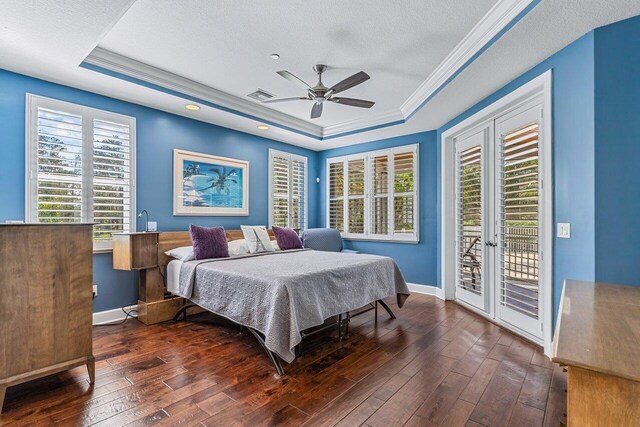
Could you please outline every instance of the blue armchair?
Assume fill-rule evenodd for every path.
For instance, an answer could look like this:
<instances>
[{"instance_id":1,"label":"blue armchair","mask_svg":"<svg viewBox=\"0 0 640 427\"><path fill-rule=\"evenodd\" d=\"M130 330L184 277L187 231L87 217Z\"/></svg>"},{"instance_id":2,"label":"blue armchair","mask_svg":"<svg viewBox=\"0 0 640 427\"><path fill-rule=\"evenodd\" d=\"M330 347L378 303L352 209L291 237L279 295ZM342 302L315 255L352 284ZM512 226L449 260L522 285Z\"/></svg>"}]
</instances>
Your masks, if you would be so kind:
<instances>
[{"instance_id":1,"label":"blue armchair","mask_svg":"<svg viewBox=\"0 0 640 427\"><path fill-rule=\"evenodd\" d=\"M335 252L354 253L358 253L358 251L349 250L343 248L342 238L338 230L330 228L311 228L303 231L302 236L303 247L315 250Z\"/></svg>"}]
</instances>

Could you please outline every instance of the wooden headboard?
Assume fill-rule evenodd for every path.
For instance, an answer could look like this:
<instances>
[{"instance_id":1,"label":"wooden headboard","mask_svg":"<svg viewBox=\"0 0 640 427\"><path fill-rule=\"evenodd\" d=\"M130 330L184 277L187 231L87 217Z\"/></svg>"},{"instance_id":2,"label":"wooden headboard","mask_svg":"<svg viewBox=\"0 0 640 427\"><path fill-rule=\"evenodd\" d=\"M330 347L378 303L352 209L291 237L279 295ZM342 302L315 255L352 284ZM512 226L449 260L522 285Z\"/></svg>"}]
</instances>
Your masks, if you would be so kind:
<instances>
[{"instance_id":1,"label":"wooden headboard","mask_svg":"<svg viewBox=\"0 0 640 427\"><path fill-rule=\"evenodd\" d=\"M167 265L173 258L165 254L165 252L177 247L193 245L189 231L180 231L178 232L162 232L158 233L158 243L157 250L158 266L163 267ZM244 236L241 230L225 230L228 242L229 241L244 239ZM268 233L271 240L275 240L275 236L272 229L267 229Z\"/></svg>"}]
</instances>

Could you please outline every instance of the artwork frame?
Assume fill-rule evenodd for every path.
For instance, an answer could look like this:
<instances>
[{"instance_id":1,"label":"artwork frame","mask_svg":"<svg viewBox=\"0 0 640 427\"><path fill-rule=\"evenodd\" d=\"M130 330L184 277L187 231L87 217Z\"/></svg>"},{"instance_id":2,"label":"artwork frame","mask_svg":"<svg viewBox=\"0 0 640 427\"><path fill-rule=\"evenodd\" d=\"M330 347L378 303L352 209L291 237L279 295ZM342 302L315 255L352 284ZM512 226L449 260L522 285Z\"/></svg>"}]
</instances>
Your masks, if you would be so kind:
<instances>
[{"instance_id":1,"label":"artwork frame","mask_svg":"<svg viewBox=\"0 0 640 427\"><path fill-rule=\"evenodd\" d=\"M173 185L173 216L249 216L249 161L235 159L177 149L173 149L173 166L174 170Z\"/></svg>"}]
</instances>

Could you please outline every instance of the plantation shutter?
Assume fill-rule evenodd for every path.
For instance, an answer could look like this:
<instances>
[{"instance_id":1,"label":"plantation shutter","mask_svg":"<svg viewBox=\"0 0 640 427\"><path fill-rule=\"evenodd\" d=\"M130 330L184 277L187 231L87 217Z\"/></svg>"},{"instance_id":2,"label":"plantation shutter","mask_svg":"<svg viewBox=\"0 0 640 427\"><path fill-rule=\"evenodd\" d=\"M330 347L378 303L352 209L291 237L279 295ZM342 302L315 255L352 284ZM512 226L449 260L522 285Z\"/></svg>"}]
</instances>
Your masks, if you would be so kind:
<instances>
[{"instance_id":1,"label":"plantation shutter","mask_svg":"<svg viewBox=\"0 0 640 427\"><path fill-rule=\"evenodd\" d=\"M272 155L272 225L283 227L289 226L289 162L287 158L277 155Z\"/></svg>"},{"instance_id":2,"label":"plantation shutter","mask_svg":"<svg viewBox=\"0 0 640 427\"><path fill-rule=\"evenodd\" d=\"M499 231L503 245L500 263L500 298L501 304L515 311L535 319L539 318L539 239L538 235L539 225L539 124L535 123L506 134L501 141L500 149L499 180L499 196L500 209L498 214L500 227Z\"/></svg>"},{"instance_id":3,"label":"plantation shutter","mask_svg":"<svg viewBox=\"0 0 640 427\"><path fill-rule=\"evenodd\" d=\"M393 188L394 198L393 202L394 222L394 235L400 235L404 234L411 235L415 235L417 228L416 208L417 202L416 184L415 180L417 167L416 162L416 155L415 151L409 151L407 152L395 152L393 158Z\"/></svg>"},{"instance_id":4,"label":"plantation shutter","mask_svg":"<svg viewBox=\"0 0 640 427\"><path fill-rule=\"evenodd\" d=\"M93 202L94 242L111 241L113 233L119 233L128 232L131 228L131 127L127 124L95 119L93 119Z\"/></svg>"},{"instance_id":5,"label":"plantation shutter","mask_svg":"<svg viewBox=\"0 0 640 427\"><path fill-rule=\"evenodd\" d=\"M133 194L135 121L131 118L59 101L28 95L27 177L30 184L26 187L27 210L26 218L31 222L62 223L94 222L94 250L111 249L112 234L133 231L135 224L132 218L134 198Z\"/></svg>"},{"instance_id":6,"label":"plantation shutter","mask_svg":"<svg viewBox=\"0 0 640 427\"><path fill-rule=\"evenodd\" d=\"M328 180L329 184L329 206L328 219L329 227L344 232L344 197L345 193L344 180L344 162L340 161L338 162L334 162L329 164Z\"/></svg>"},{"instance_id":7,"label":"plantation shutter","mask_svg":"<svg viewBox=\"0 0 640 427\"><path fill-rule=\"evenodd\" d=\"M348 226L347 232L350 234L364 234L365 228L365 158L350 160L347 162L348 170Z\"/></svg>"},{"instance_id":8,"label":"plantation shutter","mask_svg":"<svg viewBox=\"0 0 640 427\"><path fill-rule=\"evenodd\" d=\"M83 206L86 195L86 189L83 183L84 150L83 145L83 127L82 116L71 112L38 107L36 111L37 117L37 128L35 141L35 166L33 160L31 170L36 172L31 174L32 184L35 180L35 194L32 198L31 215L31 221L49 223L73 223L86 221L86 210Z\"/></svg>"},{"instance_id":9,"label":"plantation shutter","mask_svg":"<svg viewBox=\"0 0 640 427\"><path fill-rule=\"evenodd\" d=\"M482 294L483 283L482 279L483 251L482 227L483 221L482 174L483 156L482 145L478 144L469 147L457 153L456 163L457 183L457 206L456 210L457 226L457 246L458 266L457 285L460 290L478 295Z\"/></svg>"},{"instance_id":10,"label":"plantation shutter","mask_svg":"<svg viewBox=\"0 0 640 427\"><path fill-rule=\"evenodd\" d=\"M345 238L418 242L418 144L409 145L327 159L327 226L340 230Z\"/></svg>"},{"instance_id":11,"label":"plantation shutter","mask_svg":"<svg viewBox=\"0 0 640 427\"><path fill-rule=\"evenodd\" d=\"M291 227L301 230L306 229L305 225L307 221L306 214L305 196L306 186L306 162L294 159L291 159Z\"/></svg>"},{"instance_id":12,"label":"plantation shutter","mask_svg":"<svg viewBox=\"0 0 640 427\"><path fill-rule=\"evenodd\" d=\"M274 150L270 150L270 224L282 227L288 227L303 231L307 224L307 159L308 158Z\"/></svg>"},{"instance_id":13,"label":"plantation shutter","mask_svg":"<svg viewBox=\"0 0 640 427\"><path fill-rule=\"evenodd\" d=\"M389 181L390 177L389 170L389 154L375 155L371 157L371 177L372 191L371 189L372 198L370 224L370 233L376 235L387 235L389 232Z\"/></svg>"}]
</instances>

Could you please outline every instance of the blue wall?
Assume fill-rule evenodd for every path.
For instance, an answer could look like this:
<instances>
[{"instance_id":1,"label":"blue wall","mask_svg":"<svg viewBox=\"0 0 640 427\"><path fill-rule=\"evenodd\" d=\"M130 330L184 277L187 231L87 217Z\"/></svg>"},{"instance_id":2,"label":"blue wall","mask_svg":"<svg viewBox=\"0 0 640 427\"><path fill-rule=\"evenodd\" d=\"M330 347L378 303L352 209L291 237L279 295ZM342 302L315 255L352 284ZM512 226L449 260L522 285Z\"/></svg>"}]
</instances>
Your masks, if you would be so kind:
<instances>
[{"instance_id":1,"label":"blue wall","mask_svg":"<svg viewBox=\"0 0 640 427\"><path fill-rule=\"evenodd\" d=\"M637 267L640 257L640 175L635 171L640 161L640 128L635 125L640 115L640 18L633 18L589 33L528 71L437 130L324 151L319 153L141 106L0 70L0 125L4 154L0 159L0 177L4 183L0 220L24 219L24 129L25 93L32 93L137 117L137 208L150 211L150 219L158 221L160 230L182 230L192 222L236 228L241 224L265 224L268 219L267 169L269 147L304 155L309 158L309 227L326 226L325 171L326 158L420 142L420 244L348 241L347 247L365 252L395 257L409 283L441 286L440 257L440 145L443 132L548 70L553 71L553 164L554 222L570 222L572 227L571 239L554 239L554 319L564 279L600 280L640 285L640 271ZM172 212L172 148L178 148L250 160L250 217L173 217ZM100 311L134 303L137 297L136 277L134 273L113 271L110 254L94 256L94 281L101 286L93 311ZM315 182L316 176L321 178L320 185Z\"/></svg>"},{"instance_id":2,"label":"blue wall","mask_svg":"<svg viewBox=\"0 0 640 427\"><path fill-rule=\"evenodd\" d=\"M318 171L318 153L297 147L229 129L60 85L0 70L0 132L4 154L0 158L0 178L4 184L0 214L0 222L11 219L24 219L25 175L25 94L30 93L136 117L137 145L136 171L137 177L137 208L149 210L151 220L158 221L159 231L186 230L191 222L206 225L221 225L230 229L239 228L240 224L267 224L268 218L268 150L273 148L307 156L309 160L309 227L317 224L316 205L318 186L315 181ZM173 148L178 148L250 161L250 215L246 217L174 217L172 205ZM137 299L137 279L135 273L112 270L112 258L110 254L94 255L94 282L99 285L98 297L94 301L94 311L102 311L134 303ZM138 228L142 229L144 223L138 222Z\"/></svg>"},{"instance_id":3,"label":"blue wall","mask_svg":"<svg viewBox=\"0 0 640 427\"><path fill-rule=\"evenodd\" d=\"M564 279L595 280L594 187L594 38L593 33L589 33L525 73L476 105L438 129L438 157L440 153L441 134L450 128L548 70L552 70L553 147L554 211L554 222L571 222L571 239L554 239L554 319L558 307ZM440 241L440 171L438 171L438 245ZM440 258L438 253L438 283L441 283Z\"/></svg>"},{"instance_id":4,"label":"blue wall","mask_svg":"<svg viewBox=\"0 0 640 427\"><path fill-rule=\"evenodd\" d=\"M595 175L596 265L596 280L624 284L640 285L640 175L637 170L640 163L640 128L638 124L640 117L640 17L636 17L595 30Z\"/></svg>"},{"instance_id":5,"label":"blue wall","mask_svg":"<svg viewBox=\"0 0 640 427\"><path fill-rule=\"evenodd\" d=\"M437 284L437 275L436 261L439 248L436 244L437 222L436 191L438 158L436 152L436 131L431 131L406 136L398 137L340 148L322 151L319 158L319 166L321 181L318 204L318 226L326 226L326 180L325 171L327 158L411 144L419 143L419 167L420 179L419 190L420 238L418 244L363 241L346 241L345 245L347 248L368 253L389 256L394 258L402 271L407 281L417 284L433 286Z\"/></svg>"}]
</instances>

